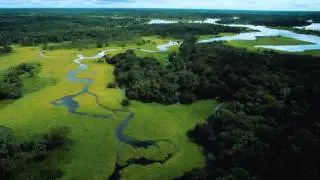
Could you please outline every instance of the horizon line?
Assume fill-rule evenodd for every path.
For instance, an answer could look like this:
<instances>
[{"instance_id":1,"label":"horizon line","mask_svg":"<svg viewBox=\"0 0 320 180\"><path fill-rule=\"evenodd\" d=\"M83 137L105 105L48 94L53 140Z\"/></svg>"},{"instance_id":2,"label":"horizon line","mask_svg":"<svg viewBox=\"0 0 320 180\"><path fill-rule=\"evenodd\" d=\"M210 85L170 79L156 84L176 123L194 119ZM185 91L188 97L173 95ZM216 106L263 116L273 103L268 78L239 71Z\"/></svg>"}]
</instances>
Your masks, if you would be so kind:
<instances>
[{"instance_id":1,"label":"horizon line","mask_svg":"<svg viewBox=\"0 0 320 180\"><path fill-rule=\"evenodd\" d=\"M0 5L0 9L147 9L166 10L213 10L232 11L266 11L285 12L319 12L320 14L320 10L298 10L282 9L284 10L276 9L232 9L224 8L218 9L198 8L173 8L167 7L169 8L153 7L44 7L1 7Z\"/></svg>"}]
</instances>

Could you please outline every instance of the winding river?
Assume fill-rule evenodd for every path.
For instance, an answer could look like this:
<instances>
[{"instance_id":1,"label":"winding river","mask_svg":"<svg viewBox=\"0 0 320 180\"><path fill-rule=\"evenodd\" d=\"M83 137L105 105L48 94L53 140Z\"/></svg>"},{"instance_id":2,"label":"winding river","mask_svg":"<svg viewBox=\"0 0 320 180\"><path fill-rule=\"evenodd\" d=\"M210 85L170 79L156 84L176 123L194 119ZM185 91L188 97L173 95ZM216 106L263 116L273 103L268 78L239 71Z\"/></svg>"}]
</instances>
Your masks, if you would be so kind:
<instances>
[{"instance_id":1,"label":"winding river","mask_svg":"<svg viewBox=\"0 0 320 180\"><path fill-rule=\"evenodd\" d=\"M80 112L76 110L81 106L75 99L76 97L84 94L88 94L94 97L98 106L106 110L106 112L111 112L115 114L119 112L127 113L127 115L119 124L114 131L115 136L117 140L117 144L116 161L114 166L115 168L112 174L108 179L113 180L117 180L121 178L120 172L125 168L130 166L134 164L143 165L150 165L155 163L159 163L164 164L174 156L178 151L178 147L172 142L168 139L148 140L140 140L133 137L127 136L124 132L130 121L134 118L135 114L128 109L124 108L114 109L108 107L100 103L98 95L90 91L90 87L94 80L90 78L77 78L76 76L80 73L89 68L86 64L82 63L82 60L87 59L95 59L102 58L105 54L106 51L102 51L95 56L89 57L85 57L82 55L78 55L78 58L73 61L80 66L76 69L69 71L67 75L67 79L71 82L76 83L82 83L83 85L82 89L78 93L67 95L56 100L50 103L53 105L58 107L63 106L67 108L69 113L81 116L86 116L103 120L114 119L113 115ZM156 147L159 151L161 148L159 143L169 143L175 149L174 152L167 152L166 156L160 160L147 158L146 157L132 158L123 163L123 162L119 163L120 157L120 143L126 144L136 149L140 148L147 149L152 147Z\"/></svg>"}]
</instances>

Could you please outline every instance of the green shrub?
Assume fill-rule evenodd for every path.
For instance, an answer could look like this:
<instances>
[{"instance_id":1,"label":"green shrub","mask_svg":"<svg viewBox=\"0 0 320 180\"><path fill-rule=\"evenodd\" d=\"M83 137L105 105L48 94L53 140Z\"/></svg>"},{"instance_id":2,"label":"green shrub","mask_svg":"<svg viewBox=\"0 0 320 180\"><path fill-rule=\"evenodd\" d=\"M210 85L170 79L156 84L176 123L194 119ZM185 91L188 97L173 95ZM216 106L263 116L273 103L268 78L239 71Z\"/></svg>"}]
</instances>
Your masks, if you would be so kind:
<instances>
[{"instance_id":1,"label":"green shrub","mask_svg":"<svg viewBox=\"0 0 320 180\"><path fill-rule=\"evenodd\" d=\"M121 103L122 106L129 106L130 104L130 100L126 99L123 99Z\"/></svg>"},{"instance_id":2,"label":"green shrub","mask_svg":"<svg viewBox=\"0 0 320 180\"><path fill-rule=\"evenodd\" d=\"M111 82L107 84L107 88L109 89L116 88L116 83L115 82Z\"/></svg>"}]
</instances>

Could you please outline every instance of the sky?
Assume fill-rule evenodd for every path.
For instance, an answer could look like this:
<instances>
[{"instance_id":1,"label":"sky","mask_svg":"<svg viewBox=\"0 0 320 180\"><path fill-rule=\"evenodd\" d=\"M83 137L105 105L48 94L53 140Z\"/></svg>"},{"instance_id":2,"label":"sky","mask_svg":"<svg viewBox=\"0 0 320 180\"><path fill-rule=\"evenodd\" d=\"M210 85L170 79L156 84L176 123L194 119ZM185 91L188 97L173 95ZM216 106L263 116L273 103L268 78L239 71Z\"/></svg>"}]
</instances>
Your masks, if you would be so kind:
<instances>
[{"instance_id":1,"label":"sky","mask_svg":"<svg viewBox=\"0 0 320 180\"><path fill-rule=\"evenodd\" d=\"M195 9L231 9L254 10L297 10L320 11L320 0L0 0L0 8L39 8L43 7L50 8L172 8Z\"/></svg>"}]
</instances>

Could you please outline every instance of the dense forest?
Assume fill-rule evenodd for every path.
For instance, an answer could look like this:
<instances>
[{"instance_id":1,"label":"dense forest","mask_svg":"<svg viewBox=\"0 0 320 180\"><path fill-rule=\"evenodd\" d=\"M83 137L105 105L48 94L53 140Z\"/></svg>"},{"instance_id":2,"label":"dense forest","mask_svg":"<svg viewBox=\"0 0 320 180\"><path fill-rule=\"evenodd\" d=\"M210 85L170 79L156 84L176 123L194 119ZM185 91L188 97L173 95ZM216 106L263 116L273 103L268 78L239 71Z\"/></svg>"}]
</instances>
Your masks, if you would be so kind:
<instances>
[{"instance_id":1,"label":"dense forest","mask_svg":"<svg viewBox=\"0 0 320 180\"><path fill-rule=\"evenodd\" d=\"M231 27L218 25L208 24L194 24L180 23L178 24L168 24L164 25L162 24L142 25L138 25L130 27L131 31L138 32L142 35L146 36L151 35L159 35L163 37L170 37L179 39L183 39L187 37L193 36L210 34L217 35L222 32L229 33L239 33L243 29Z\"/></svg>"},{"instance_id":2,"label":"dense forest","mask_svg":"<svg viewBox=\"0 0 320 180\"><path fill-rule=\"evenodd\" d=\"M223 17L221 20L221 23L229 24L230 23L237 23L248 24L259 25L270 26L279 27L277 26L286 27L303 26L311 24L308 20L313 19L316 21L320 21L320 16L316 15L315 15L311 17L300 15L294 15L290 16L282 15L259 15L255 16L249 15L239 15L238 18Z\"/></svg>"},{"instance_id":3,"label":"dense forest","mask_svg":"<svg viewBox=\"0 0 320 180\"><path fill-rule=\"evenodd\" d=\"M57 167L54 167L45 163L45 162L57 148L65 147L67 149L71 141L67 137L70 132L70 129L66 127L51 127L48 133L42 134L35 136L35 138L26 140L22 142L19 141L10 128L4 126L0 126L0 142L1 146L0 153L0 179L6 180L9 179L24 179L43 180L56 179L62 177L63 171Z\"/></svg>"},{"instance_id":4,"label":"dense forest","mask_svg":"<svg viewBox=\"0 0 320 180\"><path fill-rule=\"evenodd\" d=\"M85 39L100 40L123 40L127 39L126 36L132 35L125 32L118 31L121 26L127 26L134 22L132 19L115 19L108 17L94 17L64 16L0 16L0 41L8 44L15 43L25 45L33 45L50 42L76 41Z\"/></svg>"},{"instance_id":5,"label":"dense forest","mask_svg":"<svg viewBox=\"0 0 320 180\"><path fill-rule=\"evenodd\" d=\"M190 20L194 19L201 20L208 18L222 18L222 23L243 23L273 26L282 26L287 27L308 25L307 20L312 19L316 22L320 21L320 13L312 12L297 12L293 13L289 12L262 12L258 13L249 11L216 11L204 10L200 11L184 10L143 10L139 11L123 10L104 10L102 9L93 11L88 9L86 10L79 10L75 9L58 13L60 9L52 10L30 10L26 9L18 11L19 16L11 14L15 10L7 11L0 8L0 42L6 44L6 46L0 45L0 53L9 50L7 45L13 44L32 45L70 41L74 42L86 40L99 44L104 44L115 41L126 42L138 39L143 35L158 35L175 38L185 38L191 34L195 35L208 34L216 34L220 32L239 32L239 28L224 27L216 25L200 24L168 24L148 25L145 23L154 18L174 19L183 20ZM239 17L239 19L234 19L234 17Z\"/></svg>"},{"instance_id":6,"label":"dense forest","mask_svg":"<svg viewBox=\"0 0 320 180\"><path fill-rule=\"evenodd\" d=\"M153 35L159 35L164 37L179 38L184 38L191 35L213 34L217 34L221 32L240 32L239 28L219 26L220 25L200 24L172 24L168 25L162 24L146 24L147 20L140 20L136 17L121 18L107 17L59 16L0 16L0 42L6 44L0 49L0 53L9 50L10 44L33 45L70 41L74 42L86 40L90 40L100 46L104 46L107 42L127 42L137 40L142 36Z\"/></svg>"},{"instance_id":7,"label":"dense forest","mask_svg":"<svg viewBox=\"0 0 320 180\"><path fill-rule=\"evenodd\" d=\"M189 133L191 140L202 146L208 165L203 169L197 169L185 174L181 179L311 179L320 179L320 160L317 155L320 149L319 118L318 108L320 104L320 59L316 57L287 54L280 54L273 52L265 51L258 53L249 52L243 49L237 49L219 43L203 44L195 44L195 39L191 38L182 43L179 54L170 54L168 66L164 66L152 58L138 58L131 50L116 56L108 61L116 66L114 72L118 85L126 88L126 94L129 98L143 101L170 104L178 102L183 103L189 103L199 99L208 99L219 98L219 104L208 118L206 124L199 125Z\"/></svg>"}]
</instances>

